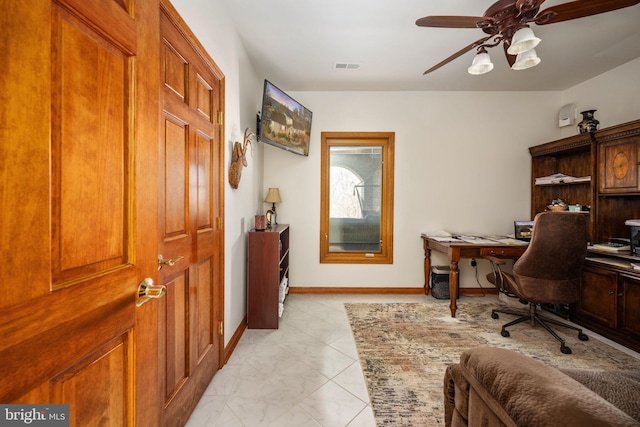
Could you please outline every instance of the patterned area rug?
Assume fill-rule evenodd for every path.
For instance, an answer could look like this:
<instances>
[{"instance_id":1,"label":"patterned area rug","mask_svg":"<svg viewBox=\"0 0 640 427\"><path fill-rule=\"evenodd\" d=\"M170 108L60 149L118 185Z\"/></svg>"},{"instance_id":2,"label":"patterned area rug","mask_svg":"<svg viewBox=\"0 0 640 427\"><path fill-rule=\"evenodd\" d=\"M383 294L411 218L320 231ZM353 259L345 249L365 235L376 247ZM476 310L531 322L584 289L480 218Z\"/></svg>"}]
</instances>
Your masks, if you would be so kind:
<instances>
[{"instance_id":1,"label":"patterned area rug","mask_svg":"<svg viewBox=\"0 0 640 427\"><path fill-rule=\"evenodd\" d=\"M559 333L574 352L570 355L561 354L559 343L540 326L532 328L528 322L510 328L511 335L508 339L500 335L501 326L515 317L501 314L499 319L492 319L490 314L493 304L475 303L459 304L456 318L451 318L448 304L395 303L382 304L357 303L345 305L353 332L376 420L378 426L428 426L444 424L443 391L444 372L447 365L458 362L460 354L466 349L477 346L495 346L515 350L556 367L568 368L617 369L640 368L640 360L618 350L594 338L584 342L578 340L576 332Z\"/></svg>"}]
</instances>

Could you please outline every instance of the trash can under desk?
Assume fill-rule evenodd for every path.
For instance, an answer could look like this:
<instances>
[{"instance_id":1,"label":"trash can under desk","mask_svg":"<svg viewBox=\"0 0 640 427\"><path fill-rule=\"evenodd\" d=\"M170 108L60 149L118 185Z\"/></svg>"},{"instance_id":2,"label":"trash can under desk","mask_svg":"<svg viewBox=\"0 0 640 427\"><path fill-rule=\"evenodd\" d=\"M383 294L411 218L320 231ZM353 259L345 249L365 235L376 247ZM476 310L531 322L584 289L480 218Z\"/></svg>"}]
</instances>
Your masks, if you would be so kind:
<instances>
[{"instance_id":1,"label":"trash can under desk","mask_svg":"<svg viewBox=\"0 0 640 427\"><path fill-rule=\"evenodd\" d=\"M439 299L450 299L449 278L450 271L450 267L446 266L431 266L431 293L434 298ZM459 299L459 284L458 286L457 299Z\"/></svg>"}]
</instances>

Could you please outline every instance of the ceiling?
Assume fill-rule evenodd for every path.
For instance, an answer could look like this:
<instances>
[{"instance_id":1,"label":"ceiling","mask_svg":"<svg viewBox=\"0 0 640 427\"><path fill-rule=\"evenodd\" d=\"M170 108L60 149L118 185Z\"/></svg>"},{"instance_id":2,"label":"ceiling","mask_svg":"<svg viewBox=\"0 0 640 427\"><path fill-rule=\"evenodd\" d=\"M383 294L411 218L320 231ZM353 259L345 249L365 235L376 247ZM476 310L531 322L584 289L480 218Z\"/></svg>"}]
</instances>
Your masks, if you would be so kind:
<instances>
[{"instance_id":1,"label":"ceiling","mask_svg":"<svg viewBox=\"0 0 640 427\"><path fill-rule=\"evenodd\" d=\"M284 90L299 91L373 90L378 91L557 91L566 89L634 59L640 57L640 5L585 18L542 26L532 25L535 33L542 41L536 50L542 61L538 66L518 72L510 69L500 46L488 50L496 67L490 73L478 76L468 75L467 70L475 54L474 49L426 76L422 72L485 35L480 29L453 29L417 27L415 20L430 15L448 15L481 16L494 0L223 0L257 73ZM546 0L541 9L566 2L566 0ZM357 64L359 68L335 69L335 63ZM209 0L193 0L205 4Z\"/></svg>"}]
</instances>

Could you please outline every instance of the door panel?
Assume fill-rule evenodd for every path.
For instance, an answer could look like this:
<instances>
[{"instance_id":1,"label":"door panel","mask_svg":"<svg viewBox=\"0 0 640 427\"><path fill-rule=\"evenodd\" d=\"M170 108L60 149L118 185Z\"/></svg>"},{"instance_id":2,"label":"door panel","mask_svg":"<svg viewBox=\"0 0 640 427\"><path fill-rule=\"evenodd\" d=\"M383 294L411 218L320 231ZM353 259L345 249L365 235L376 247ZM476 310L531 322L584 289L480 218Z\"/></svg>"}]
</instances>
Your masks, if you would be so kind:
<instances>
[{"instance_id":1,"label":"door panel","mask_svg":"<svg viewBox=\"0 0 640 427\"><path fill-rule=\"evenodd\" d=\"M165 401L167 401L178 392L181 386L188 379L187 349L188 327L186 322L188 310L188 272L186 271L175 278L165 283L167 288L167 295L163 307L166 318L164 319L166 327L165 340L166 338L166 361L165 366L166 374Z\"/></svg>"},{"instance_id":2,"label":"door panel","mask_svg":"<svg viewBox=\"0 0 640 427\"><path fill-rule=\"evenodd\" d=\"M0 221L0 258L4 260L0 274L0 401L8 403L70 403L71 425L149 425L157 425L159 409L156 360L158 343L153 303L136 310L137 285L142 279L156 274L157 229L147 227L157 219L158 60L159 2L59 0L55 1L3 1L0 25L8 35L0 43L7 65L0 90L4 124L0 129L0 198L4 206ZM136 362L145 361L145 369L137 369ZM150 160L153 165L152 172L144 174ZM138 379L145 387L135 387Z\"/></svg>"},{"instance_id":3,"label":"door panel","mask_svg":"<svg viewBox=\"0 0 640 427\"><path fill-rule=\"evenodd\" d=\"M127 333L107 344L78 364L71 367L51 381L51 388L54 401L68 403L77 413L73 420L77 426L118 425L131 425L133 420L131 411L127 411L129 395L126 375L122 375L127 369L131 356L131 338ZM89 409L78 411L78 408Z\"/></svg>"},{"instance_id":4,"label":"door panel","mask_svg":"<svg viewBox=\"0 0 640 427\"><path fill-rule=\"evenodd\" d=\"M132 109L132 98L128 84L132 79L133 66L130 56L59 8L54 8L52 34L52 160L52 272L54 289L115 267L131 268L128 249L125 245L131 235L131 226L128 222L133 206L125 189L130 187L131 148L132 130L125 112Z\"/></svg>"},{"instance_id":5,"label":"door panel","mask_svg":"<svg viewBox=\"0 0 640 427\"><path fill-rule=\"evenodd\" d=\"M161 18L161 91L164 123L159 148L159 179L158 194L161 201L158 221L160 230L158 253L177 262L173 266L164 264L159 273L159 281L167 286L167 297L162 305L161 330L166 332L161 338L164 351L160 358L165 394L165 423L171 425L180 425L186 421L214 374L221 365L222 335L216 333L216 327L222 320L223 261L222 256L222 199L223 181L220 174L222 161L221 126L215 120L222 109L222 76L172 7L163 3Z\"/></svg>"},{"instance_id":6,"label":"door panel","mask_svg":"<svg viewBox=\"0 0 640 427\"><path fill-rule=\"evenodd\" d=\"M162 194L164 201L164 233L163 238L174 242L180 238L190 240L188 218L188 173L189 169L188 158L189 146L188 125L171 116L167 115L165 119L165 132L163 157L164 163L164 190ZM189 245L189 241L181 243Z\"/></svg>"}]
</instances>

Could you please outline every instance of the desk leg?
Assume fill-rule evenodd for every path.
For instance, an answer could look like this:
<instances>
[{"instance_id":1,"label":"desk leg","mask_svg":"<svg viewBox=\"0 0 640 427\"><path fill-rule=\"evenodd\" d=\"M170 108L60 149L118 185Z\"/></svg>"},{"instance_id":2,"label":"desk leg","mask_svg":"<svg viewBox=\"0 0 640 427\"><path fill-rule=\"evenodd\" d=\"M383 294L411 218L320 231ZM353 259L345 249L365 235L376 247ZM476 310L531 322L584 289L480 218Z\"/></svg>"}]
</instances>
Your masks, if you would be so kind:
<instances>
[{"instance_id":1,"label":"desk leg","mask_svg":"<svg viewBox=\"0 0 640 427\"><path fill-rule=\"evenodd\" d=\"M428 241L427 243L426 238L423 242L424 252L425 253L424 260L424 289L425 295L429 295L430 290L429 281L431 262L430 258L431 250L428 246Z\"/></svg>"},{"instance_id":2,"label":"desk leg","mask_svg":"<svg viewBox=\"0 0 640 427\"><path fill-rule=\"evenodd\" d=\"M450 289L450 305L451 317L455 317L457 308L457 294L459 278L458 261L460 260L453 260L452 258L450 265L449 283Z\"/></svg>"}]
</instances>

